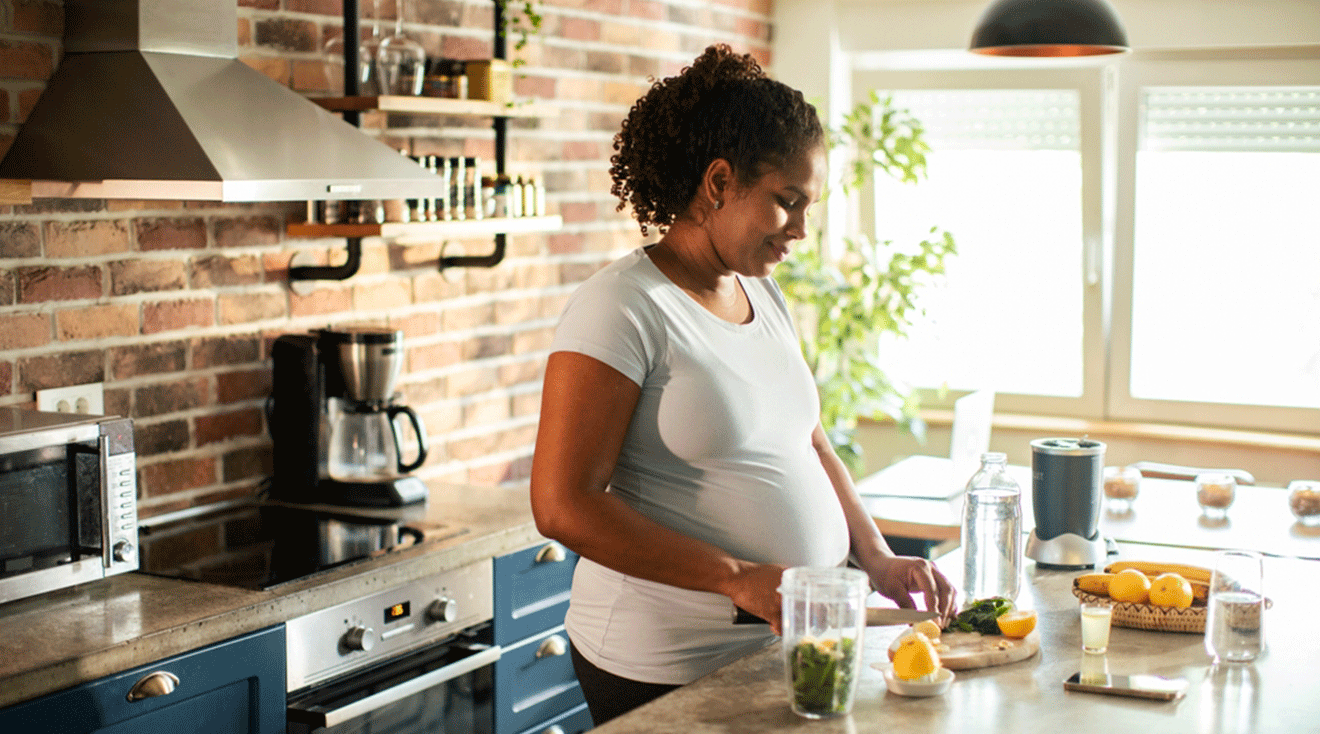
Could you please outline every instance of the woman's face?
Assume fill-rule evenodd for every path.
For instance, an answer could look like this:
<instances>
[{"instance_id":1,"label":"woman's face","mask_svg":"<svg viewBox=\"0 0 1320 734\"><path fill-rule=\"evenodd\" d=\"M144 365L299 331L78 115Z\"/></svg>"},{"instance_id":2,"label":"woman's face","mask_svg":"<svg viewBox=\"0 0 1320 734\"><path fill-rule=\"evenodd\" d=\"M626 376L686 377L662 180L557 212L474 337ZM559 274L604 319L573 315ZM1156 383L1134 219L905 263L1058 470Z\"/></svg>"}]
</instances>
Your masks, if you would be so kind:
<instances>
[{"instance_id":1,"label":"woman's face","mask_svg":"<svg viewBox=\"0 0 1320 734\"><path fill-rule=\"evenodd\" d=\"M792 243L806 237L806 218L809 207L821 198L826 176L826 159L823 147L818 147L788 162L783 168L770 169L750 186L744 187L734 183L719 210L710 213L711 236L716 250L725 265L734 272L751 277L765 277L790 254Z\"/></svg>"}]
</instances>

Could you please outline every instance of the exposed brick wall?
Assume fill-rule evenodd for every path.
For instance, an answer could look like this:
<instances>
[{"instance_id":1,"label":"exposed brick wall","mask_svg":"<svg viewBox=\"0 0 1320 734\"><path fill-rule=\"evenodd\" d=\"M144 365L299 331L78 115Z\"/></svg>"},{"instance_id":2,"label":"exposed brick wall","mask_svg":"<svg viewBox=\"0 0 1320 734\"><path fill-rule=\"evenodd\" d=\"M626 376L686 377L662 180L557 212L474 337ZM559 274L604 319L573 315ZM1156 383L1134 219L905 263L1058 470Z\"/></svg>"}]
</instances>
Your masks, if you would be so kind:
<instances>
[{"instance_id":1,"label":"exposed brick wall","mask_svg":"<svg viewBox=\"0 0 1320 734\"><path fill-rule=\"evenodd\" d=\"M254 494L269 472L270 448L262 407L269 387L269 342L278 334L362 320L388 322L404 330L408 357L400 389L425 420L434 447L423 476L490 486L526 479L535 435L542 369L555 320L575 285L615 256L641 242L637 227L615 208L607 175L612 136L650 76L673 74L711 42L723 41L769 64L770 0L544 0L544 27L518 55L527 63L516 71L516 93L556 103L555 118L510 123L510 171L544 177L549 209L566 219L562 233L510 236L507 260L496 268L436 271L441 243L402 244L365 239L362 272L349 281L317 283L309 292L293 292L285 277L294 255L325 263L342 256L343 241L287 238L282 223L303 216L302 204L225 205L199 202L39 201L30 206L0 207L0 405L32 405L35 389L105 381L107 409L136 419L143 517ZM342 32L338 0L237 0L241 60L308 95L326 89L319 48ZM0 152L6 149L60 57L64 5L56 0L0 1ZM434 55L479 59L491 55L493 0L411 0L405 26ZM419 153L494 155L489 122L365 115L363 126L395 146ZM444 243L444 252L485 253L490 239ZM383 33L392 30L397 0L379 0Z\"/></svg>"}]
</instances>

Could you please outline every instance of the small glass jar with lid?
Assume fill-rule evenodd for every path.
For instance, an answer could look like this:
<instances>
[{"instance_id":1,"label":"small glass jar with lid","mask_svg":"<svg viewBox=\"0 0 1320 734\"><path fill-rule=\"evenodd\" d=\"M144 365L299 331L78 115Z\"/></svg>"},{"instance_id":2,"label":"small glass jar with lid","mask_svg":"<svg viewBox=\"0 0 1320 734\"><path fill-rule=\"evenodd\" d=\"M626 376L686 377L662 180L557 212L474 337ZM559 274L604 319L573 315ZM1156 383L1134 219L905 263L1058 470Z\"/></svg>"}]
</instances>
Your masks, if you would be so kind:
<instances>
[{"instance_id":1,"label":"small glass jar with lid","mask_svg":"<svg viewBox=\"0 0 1320 734\"><path fill-rule=\"evenodd\" d=\"M1130 511L1139 492L1139 487L1142 476L1140 470L1133 466L1118 467L1112 466L1104 468L1103 479L1103 488L1107 507L1110 511L1121 514Z\"/></svg>"},{"instance_id":2,"label":"small glass jar with lid","mask_svg":"<svg viewBox=\"0 0 1320 734\"><path fill-rule=\"evenodd\" d=\"M1195 479L1197 491L1197 500L1205 517L1210 520L1224 520L1227 516L1227 511L1234 501L1237 484L1235 477L1231 474L1218 472L1199 473Z\"/></svg>"},{"instance_id":3,"label":"small glass jar with lid","mask_svg":"<svg viewBox=\"0 0 1320 734\"><path fill-rule=\"evenodd\" d=\"M1299 522L1309 527L1320 527L1320 481L1312 481L1298 480L1290 482L1288 486L1288 499L1290 509Z\"/></svg>"}]
</instances>

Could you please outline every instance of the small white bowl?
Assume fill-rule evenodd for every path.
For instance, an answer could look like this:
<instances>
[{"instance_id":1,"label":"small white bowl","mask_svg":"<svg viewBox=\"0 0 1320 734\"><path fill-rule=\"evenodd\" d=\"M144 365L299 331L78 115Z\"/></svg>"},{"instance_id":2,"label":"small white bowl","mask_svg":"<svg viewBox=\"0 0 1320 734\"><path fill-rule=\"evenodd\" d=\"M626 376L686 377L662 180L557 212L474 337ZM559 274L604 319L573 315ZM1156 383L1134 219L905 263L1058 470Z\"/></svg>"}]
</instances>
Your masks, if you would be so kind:
<instances>
[{"instance_id":1,"label":"small white bowl","mask_svg":"<svg viewBox=\"0 0 1320 734\"><path fill-rule=\"evenodd\" d=\"M940 667L936 673L934 681L907 681L897 678L894 674L892 668L884 671L884 676L888 689L895 694L911 697L928 697L945 693L955 678L953 671Z\"/></svg>"}]
</instances>

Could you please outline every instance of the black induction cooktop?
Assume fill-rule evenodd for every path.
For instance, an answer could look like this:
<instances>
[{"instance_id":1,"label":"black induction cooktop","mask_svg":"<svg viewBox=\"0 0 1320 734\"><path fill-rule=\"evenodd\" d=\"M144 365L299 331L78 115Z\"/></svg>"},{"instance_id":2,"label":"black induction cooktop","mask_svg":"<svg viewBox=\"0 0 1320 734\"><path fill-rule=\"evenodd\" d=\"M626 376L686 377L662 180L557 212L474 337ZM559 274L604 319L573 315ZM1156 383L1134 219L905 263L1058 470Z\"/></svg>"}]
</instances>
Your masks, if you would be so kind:
<instances>
[{"instance_id":1,"label":"black induction cooktop","mask_svg":"<svg viewBox=\"0 0 1320 734\"><path fill-rule=\"evenodd\" d=\"M387 554L464 534L468 529L456 523L427 521L424 504L398 508L362 508L327 505L302 505L270 501L230 510L196 521L197 526L219 528L226 541L224 550L178 562L158 560L168 554L153 552L153 543L161 543L170 532L179 537L177 529L166 532L151 527L142 530L144 548L142 573L250 589L267 590L357 564L363 564Z\"/></svg>"}]
</instances>

